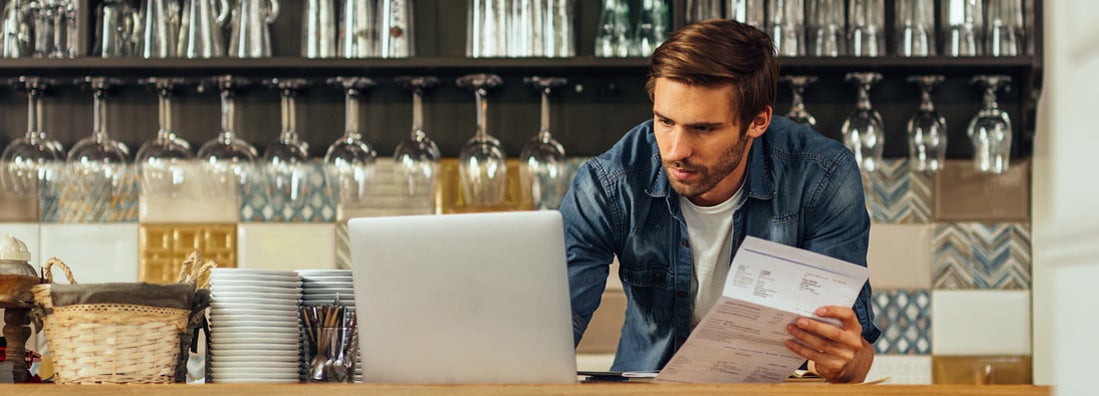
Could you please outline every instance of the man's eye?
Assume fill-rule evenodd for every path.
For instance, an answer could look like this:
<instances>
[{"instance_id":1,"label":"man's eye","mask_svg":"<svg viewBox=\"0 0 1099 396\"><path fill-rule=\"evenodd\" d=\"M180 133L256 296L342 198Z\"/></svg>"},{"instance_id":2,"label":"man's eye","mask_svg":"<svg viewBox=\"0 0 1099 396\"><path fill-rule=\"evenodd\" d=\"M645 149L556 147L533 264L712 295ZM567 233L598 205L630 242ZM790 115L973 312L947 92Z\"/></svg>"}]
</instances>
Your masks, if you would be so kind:
<instances>
[{"instance_id":1,"label":"man's eye","mask_svg":"<svg viewBox=\"0 0 1099 396\"><path fill-rule=\"evenodd\" d=\"M667 126L671 126L674 124L671 120L665 119L658 119L658 122L662 125Z\"/></svg>"},{"instance_id":2,"label":"man's eye","mask_svg":"<svg viewBox=\"0 0 1099 396\"><path fill-rule=\"evenodd\" d=\"M702 133L707 133L713 130L713 128L708 126L697 126L699 127L695 127L695 130Z\"/></svg>"}]
</instances>

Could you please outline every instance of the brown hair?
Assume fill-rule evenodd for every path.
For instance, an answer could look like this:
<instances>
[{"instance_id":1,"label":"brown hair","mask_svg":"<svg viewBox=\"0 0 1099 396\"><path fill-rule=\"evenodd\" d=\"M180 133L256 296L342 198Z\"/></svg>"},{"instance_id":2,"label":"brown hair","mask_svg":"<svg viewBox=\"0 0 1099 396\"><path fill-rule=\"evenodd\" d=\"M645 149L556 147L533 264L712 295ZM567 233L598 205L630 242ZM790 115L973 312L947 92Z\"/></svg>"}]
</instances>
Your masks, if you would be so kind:
<instances>
[{"instance_id":1,"label":"brown hair","mask_svg":"<svg viewBox=\"0 0 1099 396\"><path fill-rule=\"evenodd\" d=\"M769 36L760 30L737 21L714 19L691 24L675 32L672 36L656 49L651 57L649 78L646 84L648 95L652 100L656 79L666 78L693 85L716 85L732 83L735 88L732 104L745 124L774 103L777 88L778 66L774 56L775 48Z\"/></svg>"}]
</instances>

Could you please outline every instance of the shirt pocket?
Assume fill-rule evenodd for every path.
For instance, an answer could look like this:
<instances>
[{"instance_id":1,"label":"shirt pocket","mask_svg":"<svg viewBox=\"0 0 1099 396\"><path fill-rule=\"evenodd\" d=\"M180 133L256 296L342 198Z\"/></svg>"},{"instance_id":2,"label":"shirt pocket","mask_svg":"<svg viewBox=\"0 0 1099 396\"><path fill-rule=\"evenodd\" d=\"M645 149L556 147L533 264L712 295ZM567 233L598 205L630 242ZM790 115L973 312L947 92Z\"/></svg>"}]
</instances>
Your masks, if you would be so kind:
<instances>
[{"instance_id":1,"label":"shirt pocket","mask_svg":"<svg viewBox=\"0 0 1099 396\"><path fill-rule=\"evenodd\" d=\"M634 269L623 267L619 272L628 298L629 309L633 309L640 314L656 323L669 323L672 319L674 310L675 294L671 276L662 269Z\"/></svg>"}]
</instances>

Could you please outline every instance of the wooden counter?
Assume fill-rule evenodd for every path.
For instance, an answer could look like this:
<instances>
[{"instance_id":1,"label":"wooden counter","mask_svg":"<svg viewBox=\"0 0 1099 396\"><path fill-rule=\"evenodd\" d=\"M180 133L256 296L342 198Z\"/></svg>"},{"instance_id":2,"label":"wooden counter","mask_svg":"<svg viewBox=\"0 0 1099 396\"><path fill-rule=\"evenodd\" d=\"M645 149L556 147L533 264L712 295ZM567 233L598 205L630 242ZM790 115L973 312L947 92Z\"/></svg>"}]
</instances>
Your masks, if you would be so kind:
<instances>
[{"instance_id":1,"label":"wooden counter","mask_svg":"<svg viewBox=\"0 0 1099 396\"><path fill-rule=\"evenodd\" d=\"M0 394L26 396L196 396L290 396L455 395L481 396L510 395L576 395L580 396L631 395L764 395L798 396L810 394L814 396L851 395L863 396L894 395L935 395L958 396L996 395L1009 396L1051 396L1051 387L1024 385L943 385L919 386L885 385L774 384L699 385L635 384L619 384L529 385L336 385L213 385L45 385L39 384L17 385L0 385Z\"/></svg>"}]
</instances>

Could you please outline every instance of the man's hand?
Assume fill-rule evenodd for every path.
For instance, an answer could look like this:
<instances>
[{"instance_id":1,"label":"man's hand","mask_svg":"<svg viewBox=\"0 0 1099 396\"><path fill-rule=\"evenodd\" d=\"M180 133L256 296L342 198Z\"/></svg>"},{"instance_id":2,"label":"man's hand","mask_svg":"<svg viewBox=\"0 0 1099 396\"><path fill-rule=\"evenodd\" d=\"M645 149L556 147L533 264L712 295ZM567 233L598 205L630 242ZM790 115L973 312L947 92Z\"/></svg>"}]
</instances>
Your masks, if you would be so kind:
<instances>
[{"instance_id":1,"label":"man's hand","mask_svg":"<svg viewBox=\"0 0 1099 396\"><path fill-rule=\"evenodd\" d=\"M807 318L799 318L795 323L787 326L787 332L796 338L785 341L786 347L809 360L815 366L816 372L831 383L860 383L864 381L873 360L874 354L872 346L861 337L862 328L852 308L839 306L826 306L817 309L816 315L823 318L836 318L843 324L842 328Z\"/></svg>"}]
</instances>

